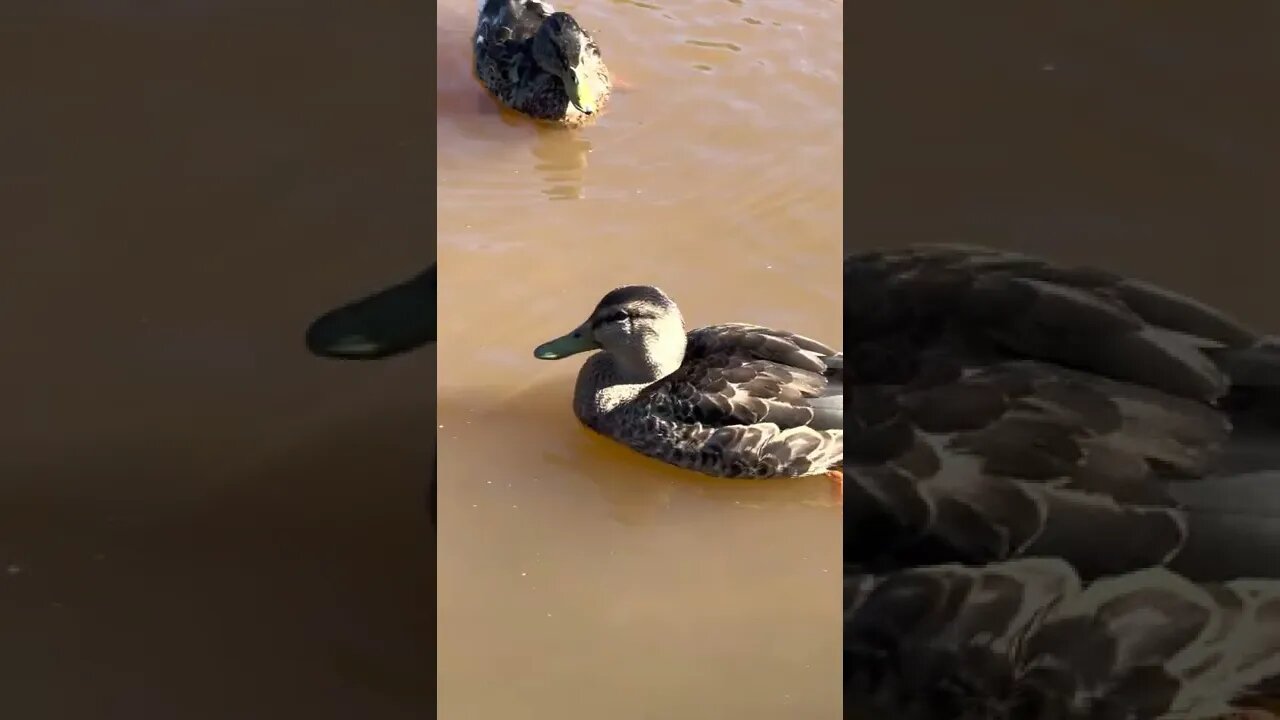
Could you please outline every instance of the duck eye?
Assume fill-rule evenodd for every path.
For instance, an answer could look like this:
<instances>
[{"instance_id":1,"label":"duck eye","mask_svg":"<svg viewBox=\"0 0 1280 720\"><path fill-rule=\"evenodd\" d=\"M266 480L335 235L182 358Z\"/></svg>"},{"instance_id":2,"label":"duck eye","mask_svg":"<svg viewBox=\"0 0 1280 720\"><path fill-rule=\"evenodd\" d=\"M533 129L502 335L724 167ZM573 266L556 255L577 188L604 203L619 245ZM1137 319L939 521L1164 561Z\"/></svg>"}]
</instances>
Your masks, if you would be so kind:
<instances>
[{"instance_id":1,"label":"duck eye","mask_svg":"<svg viewBox=\"0 0 1280 720\"><path fill-rule=\"evenodd\" d=\"M621 310L617 310L609 314L602 318L602 322L610 323L621 322L629 317L627 313Z\"/></svg>"}]
</instances>

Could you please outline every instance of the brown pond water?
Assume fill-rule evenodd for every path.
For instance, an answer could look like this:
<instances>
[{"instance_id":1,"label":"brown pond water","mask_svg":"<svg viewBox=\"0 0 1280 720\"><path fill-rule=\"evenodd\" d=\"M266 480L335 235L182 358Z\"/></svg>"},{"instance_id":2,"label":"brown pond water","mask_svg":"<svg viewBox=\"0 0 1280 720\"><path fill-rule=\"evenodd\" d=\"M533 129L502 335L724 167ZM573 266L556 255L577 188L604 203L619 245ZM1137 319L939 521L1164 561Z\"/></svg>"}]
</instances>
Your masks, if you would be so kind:
<instances>
[{"instance_id":1,"label":"brown pond water","mask_svg":"<svg viewBox=\"0 0 1280 720\"><path fill-rule=\"evenodd\" d=\"M441 4L438 20L438 191L441 303L439 330L439 708L441 718L771 720L782 718L833 719L840 716L840 513L825 478L759 483L717 480L667 468L584 430L571 415L570 393L581 356L553 363L533 359L533 347L581 323L604 292L624 283L656 284L675 297L691 326L739 320L774 325L840 343L842 5L784 0L557 3L595 33L607 63L624 84L597 125L576 133L547 128L501 114L471 77L469 45L475 10L471 0Z\"/></svg>"},{"instance_id":2,"label":"brown pond water","mask_svg":"<svg viewBox=\"0 0 1280 720\"><path fill-rule=\"evenodd\" d=\"M1280 99L1273 80L1280 71L1280 4L1250 1L1206 12L1192 4L1054 2L1001 5L1001 12L983 13L955 4L878 3L866 7L852 33L847 64L859 111L848 118L849 156L846 210L849 246L856 249L913 242L961 241L1041 253L1066 262L1092 264L1144 277L1225 308L1263 329L1280 333L1280 163Z\"/></svg>"},{"instance_id":3,"label":"brown pond water","mask_svg":"<svg viewBox=\"0 0 1280 720\"><path fill-rule=\"evenodd\" d=\"M48 2L39 15L5 22L0 60L5 112L1 116L0 303L8 332L0 365L5 406L0 448L0 715L33 720L130 719L423 718L433 704L432 565L422 499L431 454L433 361L429 355L378 364L345 364L313 359L302 344L305 328L320 312L412 273L433 259L431 197L431 58L421 39L430 26L429 6L415 19L404 8L327 13L312 3Z\"/></svg>"}]
</instances>

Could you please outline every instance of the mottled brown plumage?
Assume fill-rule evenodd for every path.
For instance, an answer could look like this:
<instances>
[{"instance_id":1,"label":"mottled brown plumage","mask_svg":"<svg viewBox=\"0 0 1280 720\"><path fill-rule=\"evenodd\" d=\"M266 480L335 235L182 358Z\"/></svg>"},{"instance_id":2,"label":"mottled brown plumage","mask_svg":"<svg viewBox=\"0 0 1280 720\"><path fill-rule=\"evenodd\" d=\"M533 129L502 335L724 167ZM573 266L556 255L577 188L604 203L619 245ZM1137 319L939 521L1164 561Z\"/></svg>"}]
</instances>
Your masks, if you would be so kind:
<instances>
[{"instance_id":1,"label":"mottled brown plumage","mask_svg":"<svg viewBox=\"0 0 1280 720\"><path fill-rule=\"evenodd\" d=\"M610 75L594 39L567 13L555 12L549 3L541 0L481 0L473 42L476 75L484 87L508 107L537 119L569 127L579 127L598 117L608 103L612 88Z\"/></svg>"},{"instance_id":2,"label":"mottled brown plumage","mask_svg":"<svg viewBox=\"0 0 1280 720\"><path fill-rule=\"evenodd\" d=\"M890 574L848 576L846 590L846 696L869 717L890 717L906 720L964 720L1068 718L1223 718L1265 700L1260 692L1280 674L1280 583L1250 580L1197 584L1163 568L1144 569L1084 584L1066 561L1039 558L1001 562L986 567L934 566Z\"/></svg>"},{"instance_id":3,"label":"mottled brown plumage","mask_svg":"<svg viewBox=\"0 0 1280 720\"><path fill-rule=\"evenodd\" d=\"M1237 574L1280 577L1280 447L1280 428L1254 419L1280 386L1280 351L1225 314L1161 288L1094 269L1061 267L1035 258L979 248L942 246L850 256L845 262L845 321L848 361L845 552L849 589L846 604L848 703L897 717L1196 717L1217 717L1280 675L1280 584L1202 584ZM1229 481L1271 500L1269 524L1228 523L1210 501ZM1247 628L1260 642L1245 656L1219 646L1227 627ZM1131 621L1103 621L1097 605L1104 596ZM1217 475L1242 463L1254 474L1228 480ZM1260 534L1251 553L1241 530ZM1231 557L1214 559L1214 548L1232 548Z\"/></svg>"}]
</instances>

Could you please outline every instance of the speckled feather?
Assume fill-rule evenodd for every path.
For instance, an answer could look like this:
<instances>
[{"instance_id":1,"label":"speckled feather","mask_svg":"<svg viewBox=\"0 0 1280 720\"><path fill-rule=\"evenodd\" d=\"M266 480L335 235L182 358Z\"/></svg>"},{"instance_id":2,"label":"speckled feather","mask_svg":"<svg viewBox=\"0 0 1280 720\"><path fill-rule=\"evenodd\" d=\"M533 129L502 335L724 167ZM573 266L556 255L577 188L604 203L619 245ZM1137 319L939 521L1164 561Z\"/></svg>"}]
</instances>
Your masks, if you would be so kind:
<instances>
[{"instance_id":1,"label":"speckled feather","mask_svg":"<svg viewBox=\"0 0 1280 720\"><path fill-rule=\"evenodd\" d=\"M931 629L899 636L887 674L872 669L866 645L879 643L876 629L904 610L849 597L850 672L879 676L885 687L852 689L851 701L876 699L897 683L921 690L931 683L964 682L942 693L935 709L912 717L1163 717L1182 707L1223 709L1244 687L1208 681L1228 671L1226 657L1205 657L1194 703L1184 675L1134 686L1141 673L1112 658L1072 658L1078 643L1148 643L1158 649L1136 666L1151 674L1167 629L1135 623L1076 626L1080 637L1065 639L1033 612L1006 628L1041 578L1000 563L1026 557L1059 558L1081 598L1116 585L1080 585L1100 577L1126 573L1128 598L1157 613L1164 603L1180 624L1200 622L1199 646L1236 606L1216 604L1224 586L1198 586L1172 573L1133 575L1139 569L1168 564L1176 569L1187 547L1221 541L1234 530L1222 522L1211 534L1181 498L1181 487L1199 488L1236 450L1229 400L1250 390L1225 370L1251 367L1250 386L1280 386L1280 351L1213 308L1145 283L1086 268L1066 268L1025 256L977 248L943 246L850 256L845 263L845 325L852 387L846 398L847 430L845 555L851 584L885 593L915 593ZM1060 640L1044 652L1058 654L1071 683L1032 664L1016 672L1018 643L999 645L995 639L1014 633ZM900 569L952 562L987 565L994 584L968 599L957 588L954 568ZM977 664L961 673L929 637L940 628L965 641ZM1257 631L1270 634L1264 655L1280 648L1275 585L1263 584L1269 599L1254 617ZM990 713L994 702L1006 713L955 715L943 707L961 697ZM1272 427L1264 464L1280 469L1280 428ZM1260 575L1280 575L1280 565L1260 553L1246 566ZM1049 714L1016 714L1027 693ZM1061 613L1083 601L1067 592L1053 601ZM1258 478L1280 494L1280 472ZM955 615L972 601L972 617ZM1107 676L1086 682L1088 672Z\"/></svg>"},{"instance_id":2,"label":"speckled feather","mask_svg":"<svg viewBox=\"0 0 1280 720\"><path fill-rule=\"evenodd\" d=\"M885 576L857 575L847 577L845 607L845 661L846 707L873 717L933 720L1156 718L1206 719L1234 717L1233 712L1266 703L1259 691L1280 676L1280 583L1250 580L1196 584L1163 568L1146 569L1085 584L1066 561L1037 558L1005 562L986 567L938 566L903 571Z\"/></svg>"},{"instance_id":3,"label":"speckled feather","mask_svg":"<svg viewBox=\"0 0 1280 720\"><path fill-rule=\"evenodd\" d=\"M505 105L532 117L570 127L578 127L590 122L605 109L612 86L609 73L595 41L586 34L586 56L592 66L588 69L597 76L604 91L595 114L587 115L573 107L561 81L540 68L532 58L532 39L547 17L554 12L551 4L537 0L482 0L473 41L475 72L482 85Z\"/></svg>"},{"instance_id":4,"label":"speckled feather","mask_svg":"<svg viewBox=\"0 0 1280 720\"><path fill-rule=\"evenodd\" d=\"M816 399L838 397L842 390L842 356L831 347L802 336L747 324L722 324L690 331L683 364L677 371L645 388L634 400L595 420L595 428L646 454L683 467L718 476L749 477L801 476L821 473L839 466L843 450L841 413L814 412Z\"/></svg>"}]
</instances>

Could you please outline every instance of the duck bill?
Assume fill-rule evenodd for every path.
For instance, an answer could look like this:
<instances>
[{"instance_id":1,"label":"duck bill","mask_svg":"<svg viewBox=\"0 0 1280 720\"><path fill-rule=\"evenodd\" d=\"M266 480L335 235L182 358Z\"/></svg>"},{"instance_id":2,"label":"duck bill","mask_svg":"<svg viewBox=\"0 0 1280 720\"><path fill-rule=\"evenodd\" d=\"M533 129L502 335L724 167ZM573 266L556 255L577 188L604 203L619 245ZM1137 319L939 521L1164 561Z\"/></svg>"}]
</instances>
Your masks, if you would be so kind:
<instances>
[{"instance_id":1,"label":"duck bill","mask_svg":"<svg viewBox=\"0 0 1280 720\"><path fill-rule=\"evenodd\" d=\"M597 342L592 338L590 326L584 323L572 332L542 344L535 348L534 354L537 359L552 360L561 359L576 354L600 348Z\"/></svg>"},{"instance_id":2,"label":"duck bill","mask_svg":"<svg viewBox=\"0 0 1280 720\"><path fill-rule=\"evenodd\" d=\"M592 79L586 71L579 67L572 70L572 81L570 85L571 103L581 112L588 115L594 114L597 109L596 95Z\"/></svg>"},{"instance_id":3,"label":"duck bill","mask_svg":"<svg viewBox=\"0 0 1280 720\"><path fill-rule=\"evenodd\" d=\"M436 269L434 265L413 278L327 312L312 323L306 334L306 344L312 353L321 357L364 360L377 359L403 353L436 342Z\"/></svg>"}]
</instances>

